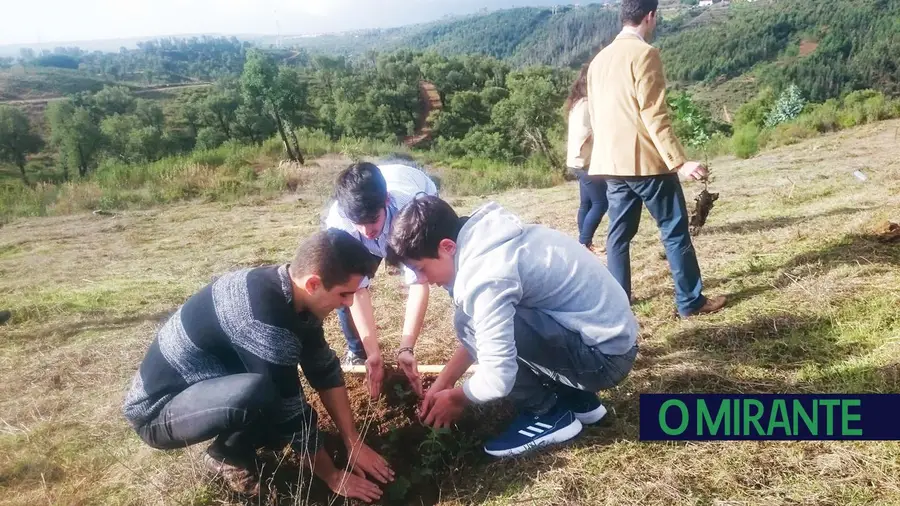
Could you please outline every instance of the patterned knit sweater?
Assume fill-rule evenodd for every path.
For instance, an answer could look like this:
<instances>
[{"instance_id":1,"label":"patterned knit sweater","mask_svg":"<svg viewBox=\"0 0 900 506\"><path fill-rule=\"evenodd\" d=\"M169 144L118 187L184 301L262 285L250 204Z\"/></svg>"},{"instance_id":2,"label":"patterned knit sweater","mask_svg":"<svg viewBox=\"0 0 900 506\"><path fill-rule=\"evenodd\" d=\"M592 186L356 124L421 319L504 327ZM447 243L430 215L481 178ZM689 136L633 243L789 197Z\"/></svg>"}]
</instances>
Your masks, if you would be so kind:
<instances>
[{"instance_id":1,"label":"patterned knit sweater","mask_svg":"<svg viewBox=\"0 0 900 506\"><path fill-rule=\"evenodd\" d=\"M127 395L123 410L124 417L136 428L152 420L171 399L189 386L198 382L233 374L256 373L270 377L280 395L280 405L266 422L302 436L294 445L303 445L307 451L315 452L321 442L317 429L317 414L308 404L298 381L298 362L309 384L318 391L344 385L339 360L325 341L321 323L310 313L297 313L293 306L291 283L286 265L240 270L220 277L188 299L162 327L151 344Z\"/></svg>"}]
</instances>

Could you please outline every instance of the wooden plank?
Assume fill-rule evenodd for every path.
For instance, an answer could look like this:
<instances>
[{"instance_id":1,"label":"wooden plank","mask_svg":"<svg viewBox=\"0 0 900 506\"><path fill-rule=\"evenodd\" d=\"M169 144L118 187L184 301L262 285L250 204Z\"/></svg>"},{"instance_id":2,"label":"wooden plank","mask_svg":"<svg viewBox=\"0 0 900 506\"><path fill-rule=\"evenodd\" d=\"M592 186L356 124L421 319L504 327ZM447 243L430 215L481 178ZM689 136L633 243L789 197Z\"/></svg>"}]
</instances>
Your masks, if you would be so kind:
<instances>
[{"instance_id":1,"label":"wooden plank","mask_svg":"<svg viewBox=\"0 0 900 506\"><path fill-rule=\"evenodd\" d=\"M444 365L419 364L418 369L420 374L439 374L444 369ZM350 366L342 365L342 368L345 373L356 374L365 374L366 370L365 365L360 365ZM473 364L464 374L469 374L474 373L477 367L477 364Z\"/></svg>"}]
</instances>

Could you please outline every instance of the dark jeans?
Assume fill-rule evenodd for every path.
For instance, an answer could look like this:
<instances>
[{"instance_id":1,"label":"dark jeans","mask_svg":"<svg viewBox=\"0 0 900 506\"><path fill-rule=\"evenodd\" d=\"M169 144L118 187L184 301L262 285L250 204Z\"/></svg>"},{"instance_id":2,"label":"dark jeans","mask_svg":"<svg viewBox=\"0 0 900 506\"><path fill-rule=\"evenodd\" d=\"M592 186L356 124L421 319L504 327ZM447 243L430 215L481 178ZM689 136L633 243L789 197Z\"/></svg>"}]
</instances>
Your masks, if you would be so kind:
<instances>
[{"instance_id":1,"label":"dark jeans","mask_svg":"<svg viewBox=\"0 0 900 506\"><path fill-rule=\"evenodd\" d=\"M348 346L348 350L358 357L365 359L367 355L351 315L349 307L341 307L336 311L339 320L340 326ZM372 254L372 259L373 265L372 269L373 273L377 271L383 259Z\"/></svg>"},{"instance_id":2,"label":"dark jeans","mask_svg":"<svg viewBox=\"0 0 900 506\"><path fill-rule=\"evenodd\" d=\"M577 216L577 221L579 233L579 242L584 245L592 245L594 236L601 221L608 208L607 191L606 181L600 177L587 175L585 169L571 169L579 181L580 205Z\"/></svg>"},{"instance_id":3,"label":"dark jeans","mask_svg":"<svg viewBox=\"0 0 900 506\"><path fill-rule=\"evenodd\" d=\"M638 351L637 344L623 355L606 355L593 346L586 345L580 335L562 326L545 313L534 309L517 308L514 320L514 333L519 366L514 386L508 397L519 409L538 414L546 412L554 406L558 396L563 396L574 390L593 392L613 388L630 373ZM457 319L457 332L463 332L461 320Z\"/></svg>"},{"instance_id":4,"label":"dark jeans","mask_svg":"<svg viewBox=\"0 0 900 506\"><path fill-rule=\"evenodd\" d=\"M680 315L687 315L705 304L706 300L702 293L702 283L700 270L689 232L689 216L682 188L677 174L650 177L607 177L607 194L609 202L609 229L607 243L607 262L609 270L630 297L631 289L630 242L638 231L643 203L657 223L674 281L676 306Z\"/></svg>"},{"instance_id":5,"label":"dark jeans","mask_svg":"<svg viewBox=\"0 0 900 506\"><path fill-rule=\"evenodd\" d=\"M297 427L297 432L269 423L267 417L281 400L271 379L259 374L246 373L226 376L202 381L192 385L171 399L154 419L136 429L141 439L151 447L164 450L181 448L215 438L208 451L213 457L246 467L252 458L256 448L265 447L278 448L295 441L306 441L302 434L310 427Z\"/></svg>"}]
</instances>

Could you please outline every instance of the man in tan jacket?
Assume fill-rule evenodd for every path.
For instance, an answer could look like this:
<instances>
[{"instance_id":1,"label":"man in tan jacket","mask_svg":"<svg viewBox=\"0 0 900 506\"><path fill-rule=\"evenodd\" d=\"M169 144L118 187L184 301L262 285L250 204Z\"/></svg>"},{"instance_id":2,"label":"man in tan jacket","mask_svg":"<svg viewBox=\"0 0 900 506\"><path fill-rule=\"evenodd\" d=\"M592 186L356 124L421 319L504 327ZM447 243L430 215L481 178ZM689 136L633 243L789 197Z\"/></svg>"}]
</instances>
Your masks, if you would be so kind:
<instances>
[{"instance_id":1,"label":"man in tan jacket","mask_svg":"<svg viewBox=\"0 0 900 506\"><path fill-rule=\"evenodd\" d=\"M593 135L593 147L589 174L606 178L610 220L607 244L608 269L631 297L630 243L638 229L642 205L646 205L659 227L674 280L677 310L682 317L717 311L725 305L725 297L706 298L703 294L700 270L689 232L688 213L679 178L700 180L707 176L707 169L697 162L687 161L681 144L675 135L668 115L664 75L659 51L648 43L656 27L658 0L622 0L621 8L624 27L621 34L592 60L588 73L588 99Z\"/></svg>"}]
</instances>

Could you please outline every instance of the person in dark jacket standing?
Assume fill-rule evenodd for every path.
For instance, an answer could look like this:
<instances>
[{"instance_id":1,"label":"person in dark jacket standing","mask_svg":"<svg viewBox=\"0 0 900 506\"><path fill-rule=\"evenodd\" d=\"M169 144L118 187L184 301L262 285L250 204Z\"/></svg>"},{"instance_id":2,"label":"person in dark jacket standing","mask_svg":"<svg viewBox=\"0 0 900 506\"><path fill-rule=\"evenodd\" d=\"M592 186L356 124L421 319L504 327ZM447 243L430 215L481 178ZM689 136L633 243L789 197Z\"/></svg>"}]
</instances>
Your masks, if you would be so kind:
<instances>
[{"instance_id":1,"label":"person in dark jacket standing","mask_svg":"<svg viewBox=\"0 0 900 506\"><path fill-rule=\"evenodd\" d=\"M239 270L223 275L189 298L165 323L152 341L126 398L123 413L141 439L155 449L170 450L212 440L204 456L205 467L223 477L233 490L248 495L259 494L259 479L254 462L256 448L282 449L288 444L336 494L371 502L380 498L381 489L367 477L388 484L394 473L382 457L362 442L356 429L338 358L325 341L322 320L334 309L349 304L363 277L371 275L369 257L365 247L344 231L331 230L318 233L302 241L291 264ZM307 402L298 378L298 363L312 388L316 389L354 459L349 470L338 470L322 446L322 437L317 430L317 414Z\"/></svg>"}]
</instances>

